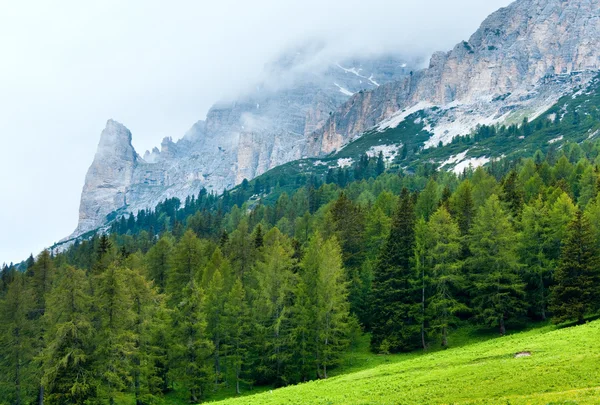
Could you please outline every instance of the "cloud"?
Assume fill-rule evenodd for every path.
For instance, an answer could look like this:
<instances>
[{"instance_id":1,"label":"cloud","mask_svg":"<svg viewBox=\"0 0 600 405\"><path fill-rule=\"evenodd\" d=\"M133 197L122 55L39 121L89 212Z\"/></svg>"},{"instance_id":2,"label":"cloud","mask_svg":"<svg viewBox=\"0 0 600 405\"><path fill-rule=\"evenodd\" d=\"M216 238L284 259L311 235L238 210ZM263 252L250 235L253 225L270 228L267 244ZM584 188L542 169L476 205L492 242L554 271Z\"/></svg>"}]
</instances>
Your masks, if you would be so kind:
<instances>
[{"instance_id":1,"label":"cloud","mask_svg":"<svg viewBox=\"0 0 600 405\"><path fill-rule=\"evenodd\" d=\"M355 0L273 0L169 1L147 0L84 2L72 0L44 1L25 0L4 4L0 20L0 111L1 169L0 176L0 261L19 260L68 234L75 228L80 193L86 171L93 158L101 130L109 117L119 120L132 129L135 147L141 152L158 144L164 136L181 137L194 122L204 117L209 107L217 100L232 96L254 84L266 64L285 49L308 40L322 42L327 58L369 53L396 52L405 55L424 56L435 50L444 50L470 35L490 12L510 2L506 0L434 0L408 1L372 0L368 2Z\"/></svg>"}]
</instances>

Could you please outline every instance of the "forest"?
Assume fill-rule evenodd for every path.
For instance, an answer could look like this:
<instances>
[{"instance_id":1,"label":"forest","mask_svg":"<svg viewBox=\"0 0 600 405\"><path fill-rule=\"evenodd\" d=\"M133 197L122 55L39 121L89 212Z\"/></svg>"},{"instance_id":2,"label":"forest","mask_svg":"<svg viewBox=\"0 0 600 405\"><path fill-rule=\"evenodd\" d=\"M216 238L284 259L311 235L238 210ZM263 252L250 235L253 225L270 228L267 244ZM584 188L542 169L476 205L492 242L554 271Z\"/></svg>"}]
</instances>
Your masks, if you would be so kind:
<instances>
[{"instance_id":1,"label":"forest","mask_svg":"<svg viewBox=\"0 0 600 405\"><path fill-rule=\"evenodd\" d=\"M137 405L161 404L165 395L176 392L188 403L200 403L223 391L239 394L260 386L278 387L326 377L357 339L368 333L372 352L384 354L453 346L450 332L466 324L495 329L500 336L521 325L545 322L582 324L600 310L600 143L590 141L537 152L527 159L493 161L485 168L467 169L458 176L426 164L413 172L386 166L383 156L363 156L351 168L330 170L326 175L244 181L240 187L219 197L202 191L184 202L171 198L153 209L115 218L110 228L59 252L45 251L20 266L4 265L0 277L0 404L118 404L123 396L133 397Z\"/></svg>"}]
</instances>

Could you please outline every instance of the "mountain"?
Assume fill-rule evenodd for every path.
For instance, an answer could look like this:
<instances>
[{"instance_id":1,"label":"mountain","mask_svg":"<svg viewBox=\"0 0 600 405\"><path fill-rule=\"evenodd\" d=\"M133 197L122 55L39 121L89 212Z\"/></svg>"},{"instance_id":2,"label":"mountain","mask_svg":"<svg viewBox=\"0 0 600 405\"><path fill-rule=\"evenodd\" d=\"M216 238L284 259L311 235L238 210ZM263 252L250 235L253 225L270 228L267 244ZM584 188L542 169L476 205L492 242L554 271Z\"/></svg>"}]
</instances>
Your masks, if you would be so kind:
<instances>
[{"instance_id":1,"label":"mountain","mask_svg":"<svg viewBox=\"0 0 600 405\"><path fill-rule=\"evenodd\" d=\"M358 93L331 116L326 124L311 137L306 154L315 156L328 154L339 149L364 132L378 125L380 129L395 127L412 113L423 110L430 112L426 126L432 134L426 146L450 142L453 136L466 134L479 124L489 124L519 120L526 116L534 119L555 103L564 94L592 77L589 73L600 69L600 0L519 0L489 16L469 40L459 43L450 52L434 54L427 69L416 72L403 80L389 83L369 92Z\"/></svg>"},{"instance_id":2,"label":"mountain","mask_svg":"<svg viewBox=\"0 0 600 405\"><path fill-rule=\"evenodd\" d=\"M110 119L102 133L94 160L87 174L81 198L79 224L73 235L76 236L97 228L107 222L107 216L116 211L135 212L140 209L151 208L166 198L177 197L183 199L191 194L197 194L201 188L218 193L231 188L247 179L251 179L279 165L302 157L309 136L326 122L330 114L357 92L372 89L407 76L416 63L397 56L383 56L349 59L335 63L325 62L321 56L322 47L309 46L293 50L266 66L261 83L250 93L234 101L218 103L211 108L205 120L197 122L179 142L165 137L160 149L156 148L140 156L132 146L132 134L121 124Z\"/></svg>"},{"instance_id":3,"label":"mountain","mask_svg":"<svg viewBox=\"0 0 600 405\"><path fill-rule=\"evenodd\" d=\"M427 69L414 70L415 64L393 57L351 60L338 63L314 64L314 48L291 52L266 67L263 82L251 93L233 102L219 103L177 143L166 137L161 146L141 157L133 151L127 129L110 121L103 133L98 152L86 179L80 207L80 221L75 236L105 225L108 217L155 206L162 199L196 194L202 187L218 193L289 162L297 170L326 169L350 165L359 155L384 153L387 163L409 167L417 162L429 162L458 172L470 165L481 165L508 152L504 144L457 146L452 143L456 137L472 134L480 125L513 125L542 116L551 109L560 109L556 104L567 95L575 97L589 87L600 68L600 0L519 0L488 17L470 39L457 44L451 51L434 53ZM505 145L519 147L518 143L506 140ZM115 153L106 152L115 147Z\"/></svg>"}]
</instances>

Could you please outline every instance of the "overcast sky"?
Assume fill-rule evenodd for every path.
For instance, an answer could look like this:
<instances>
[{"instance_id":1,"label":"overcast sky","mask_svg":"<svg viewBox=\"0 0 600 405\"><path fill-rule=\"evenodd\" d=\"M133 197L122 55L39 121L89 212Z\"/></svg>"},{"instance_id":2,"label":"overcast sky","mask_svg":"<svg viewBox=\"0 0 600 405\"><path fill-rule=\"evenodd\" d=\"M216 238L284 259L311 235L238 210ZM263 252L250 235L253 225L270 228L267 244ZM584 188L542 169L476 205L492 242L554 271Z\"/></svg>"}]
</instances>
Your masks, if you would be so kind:
<instances>
[{"instance_id":1,"label":"overcast sky","mask_svg":"<svg viewBox=\"0 0 600 405\"><path fill-rule=\"evenodd\" d=\"M486 16L498 8L509 4L511 0L251 0L187 1L123 0L82 1L78 0L0 1L0 262L19 261L70 234L77 225L79 199L86 172L92 161L101 131L109 117L120 121L132 131L134 145L140 154L156 145L166 136L181 137L194 122L204 117L211 104L220 99L233 96L255 81L264 65L285 48L309 38L325 40L330 48L346 54L386 51L415 56L426 56L437 50L447 50L460 40L467 39Z\"/></svg>"}]
</instances>

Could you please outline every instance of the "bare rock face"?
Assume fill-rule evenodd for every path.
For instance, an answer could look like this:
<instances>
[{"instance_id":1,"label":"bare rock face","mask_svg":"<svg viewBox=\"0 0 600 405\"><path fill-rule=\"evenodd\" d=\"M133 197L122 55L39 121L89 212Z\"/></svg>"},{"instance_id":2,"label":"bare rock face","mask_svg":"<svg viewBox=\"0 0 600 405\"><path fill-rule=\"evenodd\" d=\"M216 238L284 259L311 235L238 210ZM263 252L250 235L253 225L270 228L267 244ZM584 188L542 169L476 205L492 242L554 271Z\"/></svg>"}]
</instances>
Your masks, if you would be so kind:
<instances>
[{"instance_id":1,"label":"bare rock face","mask_svg":"<svg viewBox=\"0 0 600 405\"><path fill-rule=\"evenodd\" d=\"M160 148L155 148L139 157L131 145L131 133L119 124L110 121L103 132L97 154L87 176L81 199L79 224L72 237L98 228L107 222L107 215L115 212L126 213L154 207L166 198L178 197L182 200L204 188L211 192L219 193L240 183L245 179L251 179L279 165L300 158L305 148L307 136L322 126L337 107L361 90L377 88L380 84L399 79L409 74L411 66L401 58L389 56L351 60L318 66L306 63L313 55L305 50L293 50L266 67L263 80L253 92L233 101L218 103L209 110L205 121L199 121L176 143L170 138L164 138Z\"/></svg>"},{"instance_id":2,"label":"bare rock face","mask_svg":"<svg viewBox=\"0 0 600 405\"><path fill-rule=\"evenodd\" d=\"M519 0L492 14L469 39L456 45L450 52L435 52L427 69L414 71L415 64L398 57L365 58L337 63L323 62L318 66L309 61L311 52L297 51L289 52L266 68L264 78L254 91L236 100L217 104L208 113L205 121L197 122L182 139L176 142L167 137L159 149L155 148L140 158L131 145L131 133L111 120L103 132L97 154L87 176L80 207L80 222L74 236L102 226L111 212L125 213L153 207L166 198L197 194L202 187L217 193L233 187L246 178L251 179L274 167L299 158L321 156L339 150L366 131L396 127L413 112L426 111L423 121L426 129L433 134L425 146L450 142L453 136L468 134L476 125L520 121L525 117L534 118L548 109L563 95L590 80L600 68L600 0Z\"/></svg>"},{"instance_id":3,"label":"bare rock face","mask_svg":"<svg viewBox=\"0 0 600 405\"><path fill-rule=\"evenodd\" d=\"M132 183L133 175L138 163L138 157L131 143L133 134L121 124L110 119L101 134L100 142L93 162L88 171L81 199L80 207L79 224L75 233L81 234L98 226L98 218L105 219L107 215L127 204L127 193Z\"/></svg>"},{"instance_id":4,"label":"bare rock face","mask_svg":"<svg viewBox=\"0 0 600 405\"><path fill-rule=\"evenodd\" d=\"M452 111L449 118L432 127L435 134L432 144L449 142L454 135L468 133L477 123L491 123L510 118L504 112L509 109L529 113L530 118L541 112L559 98L570 87L565 85L566 80L576 85L592 76L584 74L600 69L600 0L519 0L509 6L499 10L486 19L477 32L467 41L459 43L448 53L439 52L432 56L429 68L415 73L403 80L383 85L372 91L356 94L346 104L342 105L323 127L309 138L305 154L315 156L326 154L339 149L361 133L389 119L388 126L400 123L403 111L436 107ZM537 91L541 85L546 86L543 99ZM557 85L554 91L548 87L552 81ZM583 76L573 80L572 75ZM450 125L458 121L462 125Z\"/></svg>"}]
</instances>

